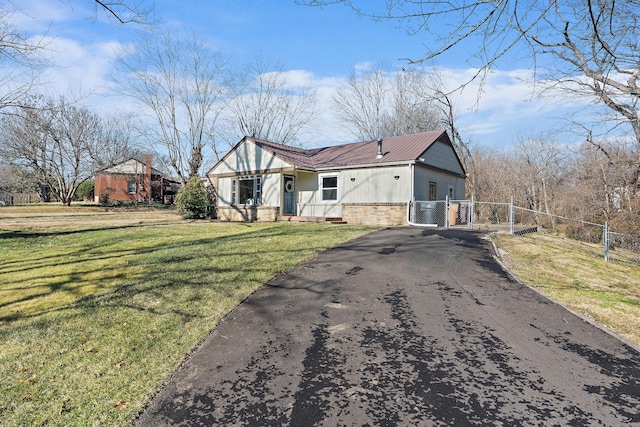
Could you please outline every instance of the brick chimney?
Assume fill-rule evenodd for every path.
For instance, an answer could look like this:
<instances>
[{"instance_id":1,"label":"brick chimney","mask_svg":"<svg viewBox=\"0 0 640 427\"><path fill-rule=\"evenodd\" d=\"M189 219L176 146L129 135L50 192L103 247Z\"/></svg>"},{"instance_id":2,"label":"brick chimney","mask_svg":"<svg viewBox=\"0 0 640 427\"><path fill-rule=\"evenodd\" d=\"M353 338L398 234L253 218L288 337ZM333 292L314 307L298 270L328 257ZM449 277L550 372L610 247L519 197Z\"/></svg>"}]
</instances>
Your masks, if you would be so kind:
<instances>
[{"instance_id":1,"label":"brick chimney","mask_svg":"<svg viewBox=\"0 0 640 427\"><path fill-rule=\"evenodd\" d=\"M152 159L151 154L146 154L146 163L144 179L144 185L146 200L150 201L152 197L151 180L151 176L152 170L151 163Z\"/></svg>"}]
</instances>

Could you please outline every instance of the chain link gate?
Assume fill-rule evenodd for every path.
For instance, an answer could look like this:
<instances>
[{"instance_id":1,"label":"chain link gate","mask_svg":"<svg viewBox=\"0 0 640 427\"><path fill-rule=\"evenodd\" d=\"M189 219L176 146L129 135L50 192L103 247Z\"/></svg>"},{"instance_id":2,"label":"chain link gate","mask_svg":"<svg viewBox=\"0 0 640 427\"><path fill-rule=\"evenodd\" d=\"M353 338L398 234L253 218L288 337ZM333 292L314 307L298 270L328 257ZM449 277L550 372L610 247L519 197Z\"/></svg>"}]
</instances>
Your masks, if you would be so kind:
<instances>
[{"instance_id":1,"label":"chain link gate","mask_svg":"<svg viewBox=\"0 0 640 427\"><path fill-rule=\"evenodd\" d=\"M414 201L409 203L408 215L409 219L409 224L415 225L435 227L467 226L472 227L473 219L473 213L472 202L468 200L451 200L447 199L443 201Z\"/></svg>"}]
</instances>

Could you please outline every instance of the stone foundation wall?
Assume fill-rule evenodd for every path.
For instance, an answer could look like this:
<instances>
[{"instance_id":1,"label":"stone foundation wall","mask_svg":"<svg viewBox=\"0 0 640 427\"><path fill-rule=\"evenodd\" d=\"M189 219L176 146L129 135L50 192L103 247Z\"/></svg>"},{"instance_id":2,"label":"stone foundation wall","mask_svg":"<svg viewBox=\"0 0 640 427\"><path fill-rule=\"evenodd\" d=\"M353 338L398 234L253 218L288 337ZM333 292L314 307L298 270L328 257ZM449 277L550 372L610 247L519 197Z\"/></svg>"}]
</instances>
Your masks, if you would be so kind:
<instances>
[{"instance_id":1,"label":"stone foundation wall","mask_svg":"<svg viewBox=\"0 0 640 427\"><path fill-rule=\"evenodd\" d=\"M263 222L276 221L279 211L279 207L267 206L260 206L256 207L246 206L218 206L216 209L217 219L222 221L245 222L261 221Z\"/></svg>"},{"instance_id":2,"label":"stone foundation wall","mask_svg":"<svg viewBox=\"0 0 640 427\"><path fill-rule=\"evenodd\" d=\"M374 225L379 226L394 226L407 225L407 207L406 203L342 203L342 219L350 224Z\"/></svg>"}]
</instances>

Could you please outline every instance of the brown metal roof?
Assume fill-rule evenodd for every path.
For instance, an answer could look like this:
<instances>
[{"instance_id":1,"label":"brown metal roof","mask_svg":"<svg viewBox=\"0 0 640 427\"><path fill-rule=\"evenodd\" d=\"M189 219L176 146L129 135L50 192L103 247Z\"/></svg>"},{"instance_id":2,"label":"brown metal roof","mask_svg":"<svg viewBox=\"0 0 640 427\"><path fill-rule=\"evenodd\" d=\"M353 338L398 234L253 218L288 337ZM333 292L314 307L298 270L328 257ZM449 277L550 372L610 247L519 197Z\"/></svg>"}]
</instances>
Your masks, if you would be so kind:
<instances>
[{"instance_id":1,"label":"brown metal roof","mask_svg":"<svg viewBox=\"0 0 640 427\"><path fill-rule=\"evenodd\" d=\"M403 162L414 161L435 142L440 139L448 143L449 141L445 131L433 131L421 133L386 138L382 140L382 146L383 158L377 158L378 140L373 140L307 150L252 138L247 138L263 149L271 153L294 166L313 169L318 169Z\"/></svg>"}]
</instances>

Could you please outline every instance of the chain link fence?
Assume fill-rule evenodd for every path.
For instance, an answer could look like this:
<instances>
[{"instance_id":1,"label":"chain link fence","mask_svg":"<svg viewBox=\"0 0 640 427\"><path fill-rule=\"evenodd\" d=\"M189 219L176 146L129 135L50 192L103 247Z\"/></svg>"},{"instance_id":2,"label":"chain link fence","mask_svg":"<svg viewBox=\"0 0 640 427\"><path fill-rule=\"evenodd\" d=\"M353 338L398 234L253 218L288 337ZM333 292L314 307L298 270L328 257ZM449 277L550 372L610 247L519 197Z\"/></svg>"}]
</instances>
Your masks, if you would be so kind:
<instances>
[{"instance_id":1,"label":"chain link fence","mask_svg":"<svg viewBox=\"0 0 640 427\"><path fill-rule=\"evenodd\" d=\"M422 226L441 227L449 227L462 226L469 228L482 228L490 230L503 231L518 235L539 231L541 229L560 229L570 238L580 241L602 245L604 260L609 261L612 257L620 261L640 263L640 236L614 232L610 230L607 223L601 224L515 206L513 202L476 202L472 200L446 200L442 201L417 201L409 203L408 216L410 224ZM616 249L622 249L633 253L631 257L615 253Z\"/></svg>"},{"instance_id":2,"label":"chain link fence","mask_svg":"<svg viewBox=\"0 0 640 427\"><path fill-rule=\"evenodd\" d=\"M467 200L446 200L444 201L414 201L409 204L409 222L415 225L438 227L445 227L469 225L472 215L471 202Z\"/></svg>"}]
</instances>

